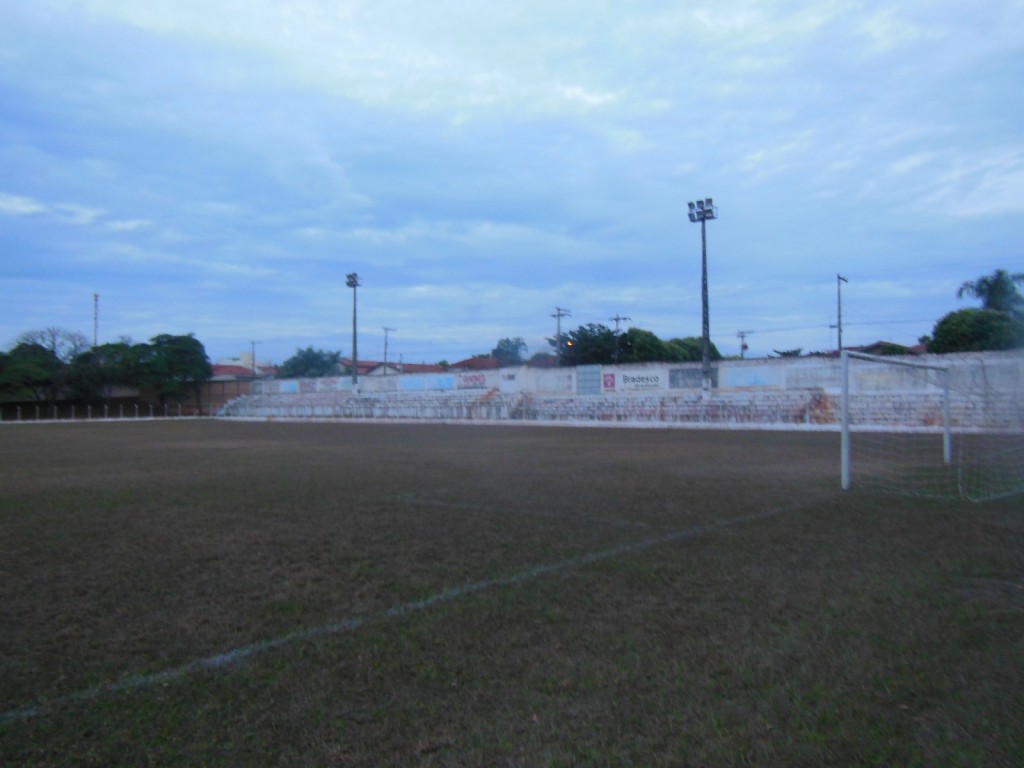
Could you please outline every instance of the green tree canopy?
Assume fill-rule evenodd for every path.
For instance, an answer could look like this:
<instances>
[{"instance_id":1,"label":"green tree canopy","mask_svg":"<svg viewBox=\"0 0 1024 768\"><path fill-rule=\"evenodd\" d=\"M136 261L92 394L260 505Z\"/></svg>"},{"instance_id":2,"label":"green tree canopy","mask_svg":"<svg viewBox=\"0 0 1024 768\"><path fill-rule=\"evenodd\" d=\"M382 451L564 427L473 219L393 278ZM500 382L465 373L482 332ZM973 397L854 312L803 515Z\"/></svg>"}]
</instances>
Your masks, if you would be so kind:
<instances>
[{"instance_id":1,"label":"green tree canopy","mask_svg":"<svg viewBox=\"0 0 1024 768\"><path fill-rule=\"evenodd\" d=\"M1018 319L1024 319L1024 298L1018 290L1017 285L1024 282L1024 273L1010 273L1005 270L997 269L990 275L980 277L975 280L964 282L957 291L957 296L961 298L966 294L982 300L982 308L1010 313Z\"/></svg>"},{"instance_id":2,"label":"green tree canopy","mask_svg":"<svg viewBox=\"0 0 1024 768\"><path fill-rule=\"evenodd\" d=\"M1017 320L1008 312L991 309L970 308L949 313L936 324L927 348L930 353L945 353L1009 349L1024 346L1024 323Z\"/></svg>"},{"instance_id":3,"label":"green tree canopy","mask_svg":"<svg viewBox=\"0 0 1024 768\"><path fill-rule=\"evenodd\" d=\"M132 350L138 355L141 383L156 387L162 405L168 399L179 399L185 397L187 388L193 388L197 402L202 384L212 376L212 369L203 344L190 333L186 335L163 334L153 337L148 345L135 345Z\"/></svg>"},{"instance_id":4,"label":"green tree canopy","mask_svg":"<svg viewBox=\"0 0 1024 768\"><path fill-rule=\"evenodd\" d=\"M146 383L146 377L142 370L140 355L145 357L148 345L134 345L126 338L121 341L100 345L84 351L75 357L70 366L69 381L72 391L80 398L88 400L99 398L105 400L110 399L116 386L121 385L131 386Z\"/></svg>"},{"instance_id":5,"label":"green tree canopy","mask_svg":"<svg viewBox=\"0 0 1024 768\"><path fill-rule=\"evenodd\" d=\"M499 341L496 347L492 350L491 355L498 360L500 366L504 366L521 365L524 361L527 350L527 345L521 337L504 338Z\"/></svg>"},{"instance_id":6,"label":"green tree canopy","mask_svg":"<svg viewBox=\"0 0 1024 768\"><path fill-rule=\"evenodd\" d=\"M698 361L702 360L702 339L694 337L675 338L665 342L648 330L633 327L618 335L604 325L591 323L563 335L564 344L562 355L563 365L600 364L610 365L615 361L617 345L618 363L675 362ZM711 360L721 360L721 354L712 342L709 352ZM551 346L557 348L556 339L548 339Z\"/></svg>"},{"instance_id":7,"label":"green tree canopy","mask_svg":"<svg viewBox=\"0 0 1024 768\"><path fill-rule=\"evenodd\" d=\"M615 334L611 329L601 324L590 323L563 334L561 339L548 339L549 343L557 350L560 342L562 346L561 357L563 365L611 364L615 349Z\"/></svg>"},{"instance_id":8,"label":"green tree canopy","mask_svg":"<svg viewBox=\"0 0 1024 768\"><path fill-rule=\"evenodd\" d=\"M21 341L7 354L0 377L0 392L8 399L31 399L39 401L56 400L63 377L63 369L65 365L52 350L38 343Z\"/></svg>"},{"instance_id":9,"label":"green tree canopy","mask_svg":"<svg viewBox=\"0 0 1024 768\"><path fill-rule=\"evenodd\" d=\"M311 346L304 349L297 349L295 355L285 360L278 369L277 378L317 378L337 375L341 373L340 364L341 353L317 349Z\"/></svg>"},{"instance_id":10,"label":"green tree canopy","mask_svg":"<svg viewBox=\"0 0 1024 768\"><path fill-rule=\"evenodd\" d=\"M665 343L668 355L666 359L671 362L697 362L702 360L703 354L703 341L701 337L690 336L683 338L674 338ZM713 342L709 342L709 356L712 361L722 360L722 355Z\"/></svg>"},{"instance_id":11,"label":"green tree canopy","mask_svg":"<svg viewBox=\"0 0 1024 768\"><path fill-rule=\"evenodd\" d=\"M639 328L631 327L622 334L619 339L619 354L618 359L620 363L637 363L663 361L668 359L669 354L667 345L652 332Z\"/></svg>"},{"instance_id":12,"label":"green tree canopy","mask_svg":"<svg viewBox=\"0 0 1024 768\"><path fill-rule=\"evenodd\" d=\"M30 331L21 334L17 340L19 344L35 344L49 350L56 359L63 363L70 363L76 356L89 347L88 340L80 333L53 326L42 329Z\"/></svg>"}]
</instances>

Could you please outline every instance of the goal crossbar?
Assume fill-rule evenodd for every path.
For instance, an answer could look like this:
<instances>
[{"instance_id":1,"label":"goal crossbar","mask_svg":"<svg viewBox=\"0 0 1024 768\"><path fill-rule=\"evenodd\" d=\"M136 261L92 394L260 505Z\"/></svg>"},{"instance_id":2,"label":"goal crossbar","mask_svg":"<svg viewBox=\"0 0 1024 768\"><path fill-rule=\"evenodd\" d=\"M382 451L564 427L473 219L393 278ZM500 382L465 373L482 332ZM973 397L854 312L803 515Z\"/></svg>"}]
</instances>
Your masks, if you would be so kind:
<instances>
[{"instance_id":1,"label":"goal crossbar","mask_svg":"<svg viewBox=\"0 0 1024 768\"><path fill-rule=\"evenodd\" d=\"M943 445L943 463L949 466L952 462L952 422L950 402L950 372L948 367L928 363L895 359L846 350L841 350L842 403L841 408L841 486L843 490L849 490L851 479L851 434L853 430L850 405L851 392L850 387L850 359L856 359L874 363L938 372L942 383Z\"/></svg>"}]
</instances>

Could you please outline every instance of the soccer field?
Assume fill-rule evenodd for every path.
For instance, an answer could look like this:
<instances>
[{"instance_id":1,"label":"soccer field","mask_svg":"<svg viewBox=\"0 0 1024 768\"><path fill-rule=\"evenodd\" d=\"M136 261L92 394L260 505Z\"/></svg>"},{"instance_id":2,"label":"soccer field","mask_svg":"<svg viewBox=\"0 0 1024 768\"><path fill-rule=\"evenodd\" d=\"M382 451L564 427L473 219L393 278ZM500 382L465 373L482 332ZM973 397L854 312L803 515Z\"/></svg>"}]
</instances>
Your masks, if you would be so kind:
<instances>
[{"instance_id":1,"label":"soccer field","mask_svg":"<svg viewBox=\"0 0 1024 768\"><path fill-rule=\"evenodd\" d=\"M0 427L0 760L5 765L1024 765L1024 511L1019 498L981 504L840 492L837 434L814 433L186 420L173 422L25 424Z\"/></svg>"}]
</instances>

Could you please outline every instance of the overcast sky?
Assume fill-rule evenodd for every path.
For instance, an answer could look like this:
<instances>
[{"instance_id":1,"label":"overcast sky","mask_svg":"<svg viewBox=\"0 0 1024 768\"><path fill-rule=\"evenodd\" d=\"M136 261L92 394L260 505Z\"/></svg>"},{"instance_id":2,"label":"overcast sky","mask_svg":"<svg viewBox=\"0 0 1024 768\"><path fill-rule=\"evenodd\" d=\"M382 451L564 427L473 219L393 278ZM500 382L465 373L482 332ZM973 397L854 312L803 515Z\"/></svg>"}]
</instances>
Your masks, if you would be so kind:
<instances>
[{"instance_id":1,"label":"overcast sky","mask_svg":"<svg viewBox=\"0 0 1024 768\"><path fill-rule=\"evenodd\" d=\"M359 358L382 359L386 325L390 329L388 359L430 363L489 352L500 338L522 336L531 354L548 350L556 306L571 310L563 329L623 316L663 338L701 335L700 227L687 221L686 202L711 195L720 217L707 225L711 337L723 354L737 354L742 330L755 357L781 349L824 350L836 345L837 273L843 274L843 344L888 340L913 345L944 313L975 304L955 297L959 284L999 268L1024 272L1024 4L1021 0L775 1L680 2L389 0L5 0L0 6L0 346L7 349L23 331L57 325L93 338L93 294L99 294L99 342L194 332L214 360L250 351L279 363L306 345L351 354L352 295L344 275L359 272Z\"/></svg>"}]
</instances>

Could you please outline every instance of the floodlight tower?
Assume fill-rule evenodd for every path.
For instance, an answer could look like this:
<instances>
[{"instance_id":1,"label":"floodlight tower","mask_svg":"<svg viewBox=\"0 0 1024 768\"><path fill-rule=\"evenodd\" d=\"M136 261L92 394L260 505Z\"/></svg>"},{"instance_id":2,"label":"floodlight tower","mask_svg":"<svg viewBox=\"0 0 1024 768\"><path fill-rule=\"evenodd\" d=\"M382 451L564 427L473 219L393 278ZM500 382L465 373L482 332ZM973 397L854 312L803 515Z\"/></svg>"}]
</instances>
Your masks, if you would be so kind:
<instances>
[{"instance_id":1,"label":"floodlight tower","mask_svg":"<svg viewBox=\"0 0 1024 768\"><path fill-rule=\"evenodd\" d=\"M691 223L701 222L702 256L702 388L705 394L709 392L711 385L709 318L707 264L706 237L706 221L717 218L717 208L713 203L713 199L709 197L702 200L688 203L688 216Z\"/></svg>"},{"instance_id":2,"label":"floodlight tower","mask_svg":"<svg viewBox=\"0 0 1024 768\"><path fill-rule=\"evenodd\" d=\"M346 286L352 288L353 292L353 309L352 332L352 383L353 391L355 391L358 385L357 329L357 287L361 284L360 279L357 273L353 272L346 275Z\"/></svg>"}]
</instances>

